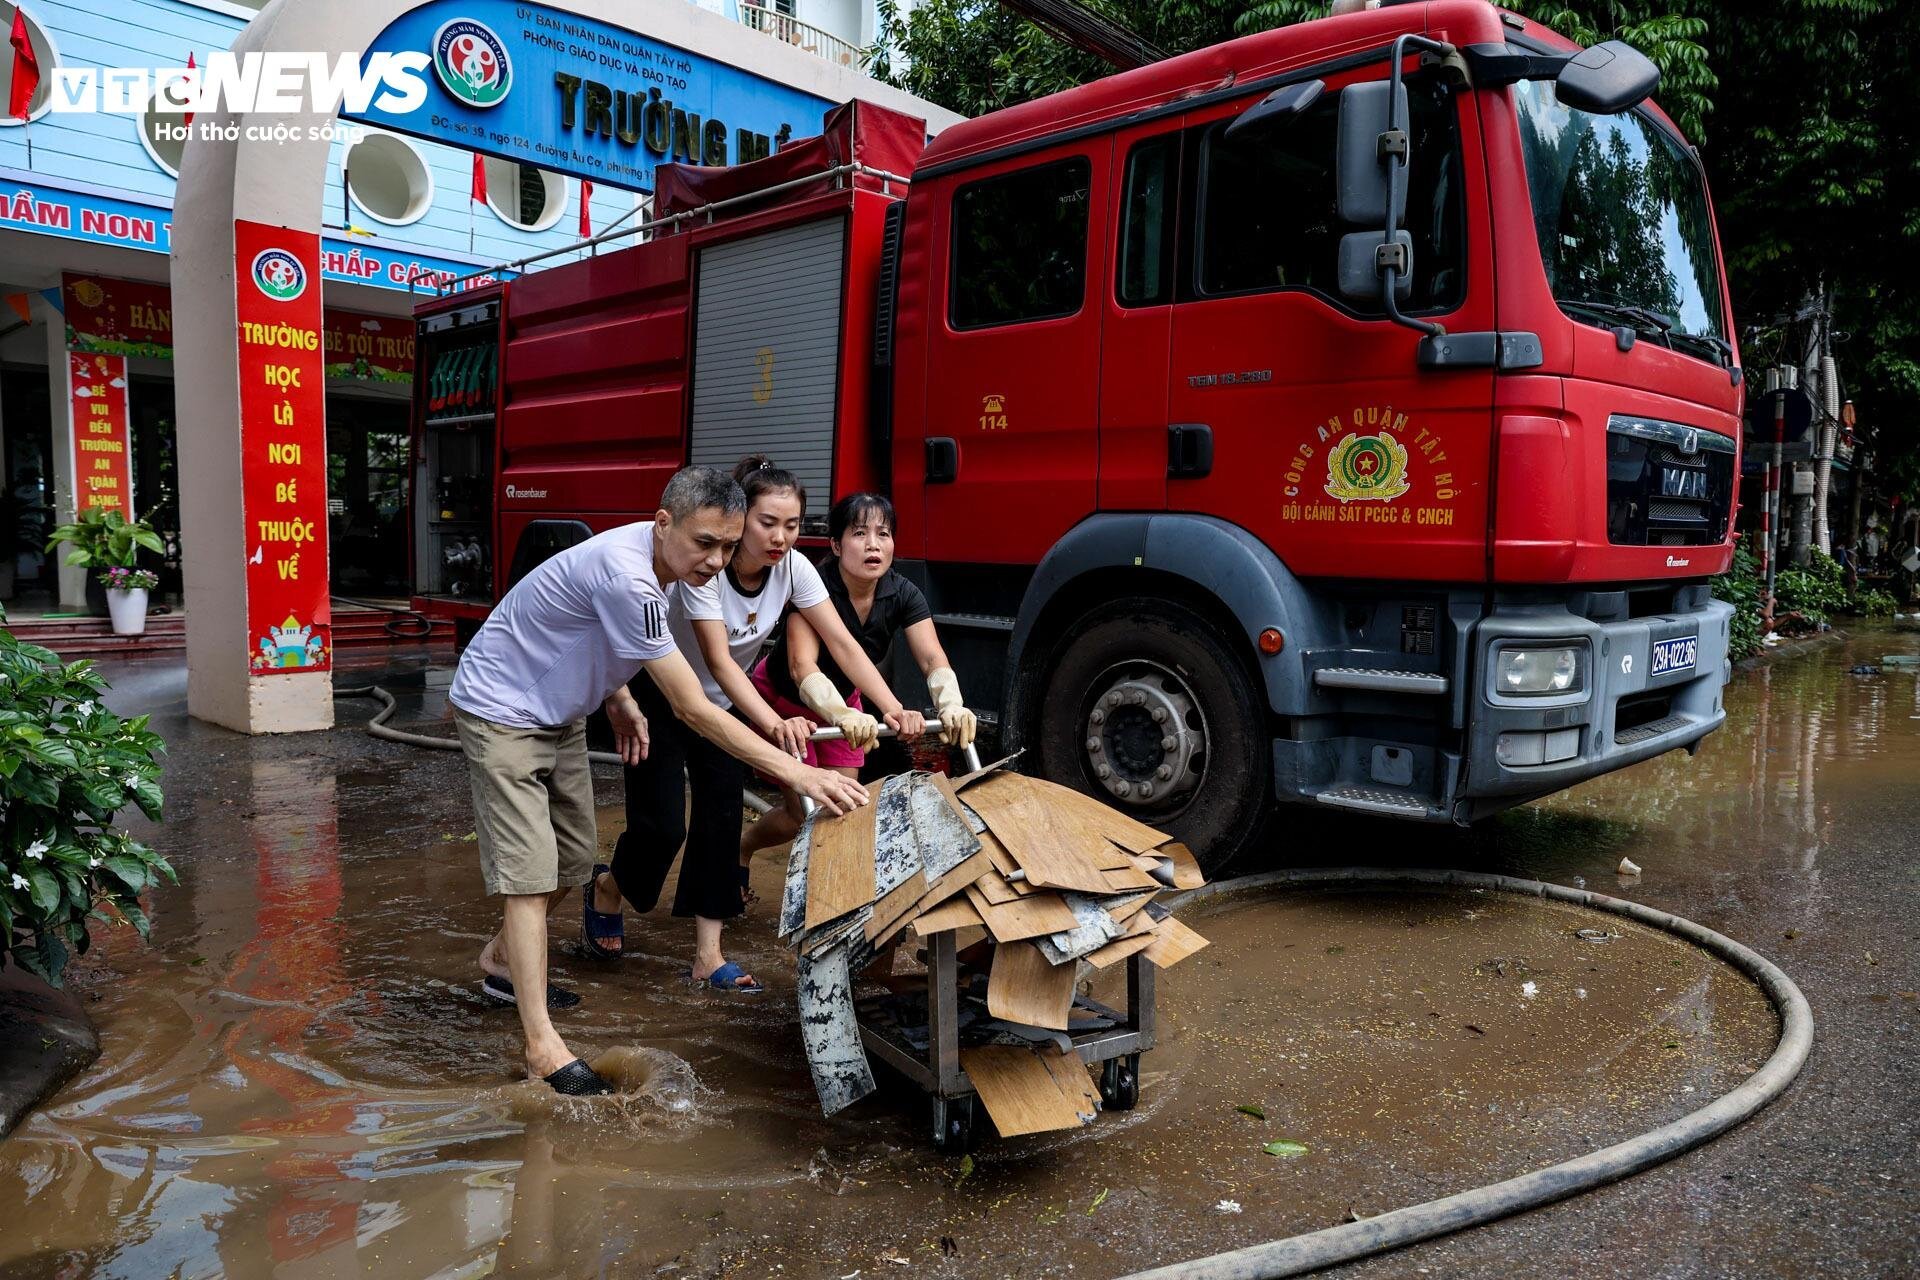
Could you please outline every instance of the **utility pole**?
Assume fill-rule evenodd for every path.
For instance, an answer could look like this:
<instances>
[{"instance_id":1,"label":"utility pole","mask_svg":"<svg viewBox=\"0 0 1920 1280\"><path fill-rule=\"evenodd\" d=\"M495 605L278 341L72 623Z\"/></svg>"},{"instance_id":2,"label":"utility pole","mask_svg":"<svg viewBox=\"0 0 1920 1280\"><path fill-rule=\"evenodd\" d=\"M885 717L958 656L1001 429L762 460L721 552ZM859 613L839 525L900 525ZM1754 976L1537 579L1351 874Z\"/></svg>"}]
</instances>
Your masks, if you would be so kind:
<instances>
[{"instance_id":1,"label":"utility pole","mask_svg":"<svg viewBox=\"0 0 1920 1280\"><path fill-rule=\"evenodd\" d=\"M1847 545L1849 549L1852 567L1848 579L1849 590L1856 589L1862 552L1861 535L1863 500L1871 459L1863 433L1858 432L1853 403L1849 400L1843 404L1843 420L1848 430L1853 433L1854 449L1852 459L1850 513Z\"/></svg>"},{"instance_id":2,"label":"utility pole","mask_svg":"<svg viewBox=\"0 0 1920 1280\"><path fill-rule=\"evenodd\" d=\"M1778 559L1778 538L1787 394L1798 386L1798 368L1784 364L1768 369L1766 390L1774 399L1774 430L1772 448L1764 479L1766 495L1762 518L1762 539L1764 584L1761 605L1761 630L1763 637L1774 630L1775 612L1775 583Z\"/></svg>"},{"instance_id":3,"label":"utility pole","mask_svg":"<svg viewBox=\"0 0 1920 1280\"><path fill-rule=\"evenodd\" d=\"M1832 355L1831 294L1829 290L1824 295L1819 327L1821 352L1819 362L1821 421L1816 437L1812 523L1812 543L1824 554L1831 555L1833 551L1828 510L1833 465L1841 416L1841 399L1836 363Z\"/></svg>"},{"instance_id":4,"label":"utility pole","mask_svg":"<svg viewBox=\"0 0 1920 1280\"><path fill-rule=\"evenodd\" d=\"M1803 465L1796 463L1782 483L1789 486L1785 497L1791 504L1779 526L1787 537L1786 562L1802 568L1808 563L1812 528L1812 464ZM1815 301L1813 322L1807 331L1804 351L1795 371L1799 378L1808 381L1816 380L1822 375L1819 356L1822 321L1820 305ZM1816 401L1815 425L1810 428L1809 455L1813 452L1812 444L1819 439L1822 429L1818 424L1818 406Z\"/></svg>"}]
</instances>

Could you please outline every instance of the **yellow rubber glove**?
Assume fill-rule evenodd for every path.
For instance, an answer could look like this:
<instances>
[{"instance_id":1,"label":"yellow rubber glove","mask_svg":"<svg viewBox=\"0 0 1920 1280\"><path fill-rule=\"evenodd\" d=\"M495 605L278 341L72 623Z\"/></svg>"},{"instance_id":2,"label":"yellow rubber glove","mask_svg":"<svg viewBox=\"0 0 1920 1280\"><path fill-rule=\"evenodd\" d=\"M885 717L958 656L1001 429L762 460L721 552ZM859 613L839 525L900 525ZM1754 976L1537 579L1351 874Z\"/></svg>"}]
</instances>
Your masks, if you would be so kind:
<instances>
[{"instance_id":1,"label":"yellow rubber glove","mask_svg":"<svg viewBox=\"0 0 1920 1280\"><path fill-rule=\"evenodd\" d=\"M977 716L965 707L956 676L950 668L940 667L928 674L927 684L942 725L941 740L948 745L962 749L973 744L977 730Z\"/></svg>"},{"instance_id":2,"label":"yellow rubber glove","mask_svg":"<svg viewBox=\"0 0 1920 1280\"><path fill-rule=\"evenodd\" d=\"M807 676L798 686L802 701L826 723L841 730L848 745L865 752L879 742L879 722L872 716L849 707L830 680L822 673L816 671Z\"/></svg>"}]
</instances>

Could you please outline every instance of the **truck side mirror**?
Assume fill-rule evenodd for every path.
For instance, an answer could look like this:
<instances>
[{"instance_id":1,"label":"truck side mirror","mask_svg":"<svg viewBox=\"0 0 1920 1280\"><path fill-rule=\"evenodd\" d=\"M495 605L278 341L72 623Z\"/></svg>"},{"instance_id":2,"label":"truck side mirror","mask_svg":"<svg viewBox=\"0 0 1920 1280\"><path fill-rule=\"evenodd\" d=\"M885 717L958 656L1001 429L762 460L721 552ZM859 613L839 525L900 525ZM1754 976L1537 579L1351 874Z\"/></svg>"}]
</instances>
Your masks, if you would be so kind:
<instances>
[{"instance_id":1,"label":"truck side mirror","mask_svg":"<svg viewBox=\"0 0 1920 1280\"><path fill-rule=\"evenodd\" d=\"M1556 87L1557 97L1562 104L1591 114L1610 115L1626 111L1647 99L1660 83L1660 72L1646 56L1622 41L1609 41L1580 52L1565 62L1558 74Z\"/></svg>"},{"instance_id":2,"label":"truck side mirror","mask_svg":"<svg viewBox=\"0 0 1920 1280\"><path fill-rule=\"evenodd\" d=\"M1223 136L1230 141L1250 131L1296 117L1315 104L1325 91L1325 82L1318 79L1280 87L1239 115L1226 128Z\"/></svg>"},{"instance_id":3,"label":"truck side mirror","mask_svg":"<svg viewBox=\"0 0 1920 1280\"><path fill-rule=\"evenodd\" d=\"M1403 230L1395 233L1393 245L1387 244L1379 231L1363 231L1346 234L1340 239L1338 261L1338 287L1342 296L1354 302L1379 303L1382 292L1382 274L1387 261L1395 265L1395 301L1404 303L1411 295L1413 257L1411 234Z\"/></svg>"},{"instance_id":4,"label":"truck side mirror","mask_svg":"<svg viewBox=\"0 0 1920 1280\"><path fill-rule=\"evenodd\" d=\"M1410 140L1405 127L1395 129L1392 122L1409 120L1405 85L1375 81L1350 85L1339 94L1336 164L1338 214L1343 221L1359 227L1386 228L1390 205L1397 210L1405 206Z\"/></svg>"}]
</instances>

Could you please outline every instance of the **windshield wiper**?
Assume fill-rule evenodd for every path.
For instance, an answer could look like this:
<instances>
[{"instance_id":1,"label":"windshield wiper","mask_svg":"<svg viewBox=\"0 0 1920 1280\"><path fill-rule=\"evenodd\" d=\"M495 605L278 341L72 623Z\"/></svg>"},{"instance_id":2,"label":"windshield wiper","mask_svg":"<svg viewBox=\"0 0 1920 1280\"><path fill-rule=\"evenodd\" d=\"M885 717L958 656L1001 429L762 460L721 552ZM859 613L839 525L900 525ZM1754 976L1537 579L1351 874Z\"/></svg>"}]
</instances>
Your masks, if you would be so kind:
<instances>
[{"instance_id":1,"label":"windshield wiper","mask_svg":"<svg viewBox=\"0 0 1920 1280\"><path fill-rule=\"evenodd\" d=\"M1674 318L1641 306L1588 299L1560 300L1562 308L1587 312L1605 321L1624 322L1640 333L1659 337L1671 348L1671 334L1677 322Z\"/></svg>"},{"instance_id":2,"label":"windshield wiper","mask_svg":"<svg viewBox=\"0 0 1920 1280\"><path fill-rule=\"evenodd\" d=\"M1669 335L1669 343L1676 341L1694 344L1706 350L1714 360L1724 368L1731 368L1733 360L1733 349L1730 343L1720 338L1710 335L1678 333Z\"/></svg>"}]
</instances>

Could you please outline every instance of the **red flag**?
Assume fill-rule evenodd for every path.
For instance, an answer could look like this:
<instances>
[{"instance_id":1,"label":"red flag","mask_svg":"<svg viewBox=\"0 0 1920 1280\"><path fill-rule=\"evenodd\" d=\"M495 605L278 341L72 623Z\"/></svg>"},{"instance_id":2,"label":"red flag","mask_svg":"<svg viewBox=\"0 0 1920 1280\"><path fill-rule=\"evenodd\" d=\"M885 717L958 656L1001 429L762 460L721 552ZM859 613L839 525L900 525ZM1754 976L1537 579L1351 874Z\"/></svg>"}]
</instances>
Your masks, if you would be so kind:
<instances>
[{"instance_id":1,"label":"red flag","mask_svg":"<svg viewBox=\"0 0 1920 1280\"><path fill-rule=\"evenodd\" d=\"M194 92L197 77L189 76L184 79L188 93ZM183 123L189 126L193 123L195 113L191 110L187 110L184 114ZM196 67L194 54L190 51L186 66L187 71L192 72Z\"/></svg>"},{"instance_id":2,"label":"red flag","mask_svg":"<svg viewBox=\"0 0 1920 1280\"><path fill-rule=\"evenodd\" d=\"M592 231L590 211L590 200L592 192L592 183L588 180L582 179L580 183L580 201L579 234L582 239L592 238Z\"/></svg>"},{"instance_id":3,"label":"red flag","mask_svg":"<svg viewBox=\"0 0 1920 1280\"><path fill-rule=\"evenodd\" d=\"M14 119L26 120L30 112L30 105L40 82L40 69L31 44L23 12L16 6L9 41L14 51L9 112Z\"/></svg>"},{"instance_id":4,"label":"red flag","mask_svg":"<svg viewBox=\"0 0 1920 1280\"><path fill-rule=\"evenodd\" d=\"M487 199L487 180L483 157L476 152L473 157L470 200L484 203Z\"/></svg>"}]
</instances>

